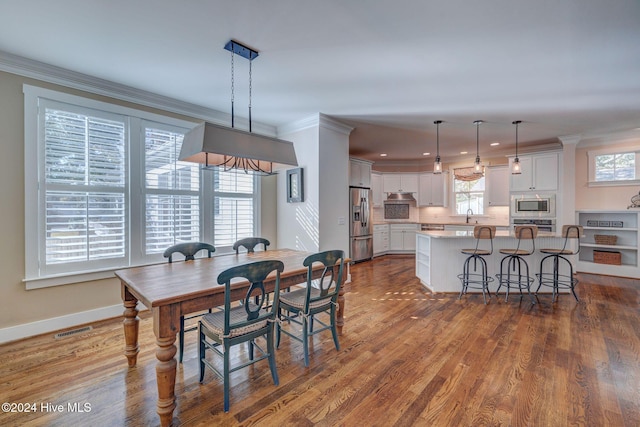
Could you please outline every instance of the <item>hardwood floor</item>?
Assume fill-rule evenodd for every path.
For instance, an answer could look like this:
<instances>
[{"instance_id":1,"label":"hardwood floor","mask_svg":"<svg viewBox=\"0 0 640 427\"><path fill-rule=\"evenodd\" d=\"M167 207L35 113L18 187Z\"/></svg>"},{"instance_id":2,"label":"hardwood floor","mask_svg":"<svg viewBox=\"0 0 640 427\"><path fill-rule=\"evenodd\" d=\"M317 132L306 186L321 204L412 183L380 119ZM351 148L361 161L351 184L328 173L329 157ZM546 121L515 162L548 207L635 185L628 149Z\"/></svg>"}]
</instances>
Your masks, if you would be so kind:
<instances>
[{"instance_id":1,"label":"hardwood floor","mask_svg":"<svg viewBox=\"0 0 640 427\"><path fill-rule=\"evenodd\" d=\"M640 280L580 274L577 288L580 304L567 294L560 295L558 302L551 305L551 295L541 295L537 305L513 295L508 303L493 297L485 307L481 295L468 295L459 300L452 294L429 295L414 276L414 257L388 256L352 266L352 283L347 285L344 335L340 336L341 350L336 352L329 332L314 337L308 369L304 367L301 344L283 337L277 356L280 385L274 387L266 361L232 374L230 413L222 412L222 383L208 371L203 386L198 383L197 335L188 332L183 365L179 365L176 384L177 406L175 414L183 426L237 425L320 426L465 426L488 425L532 426L639 426L640 418ZM160 423L156 413L155 342L149 313L142 313L140 328L140 353L136 369L127 368L121 318L95 323L92 331L57 340L50 334L0 346L1 402L32 403L32 413L0 413L0 426L148 426ZM245 359L245 345L236 356Z\"/></svg>"}]
</instances>

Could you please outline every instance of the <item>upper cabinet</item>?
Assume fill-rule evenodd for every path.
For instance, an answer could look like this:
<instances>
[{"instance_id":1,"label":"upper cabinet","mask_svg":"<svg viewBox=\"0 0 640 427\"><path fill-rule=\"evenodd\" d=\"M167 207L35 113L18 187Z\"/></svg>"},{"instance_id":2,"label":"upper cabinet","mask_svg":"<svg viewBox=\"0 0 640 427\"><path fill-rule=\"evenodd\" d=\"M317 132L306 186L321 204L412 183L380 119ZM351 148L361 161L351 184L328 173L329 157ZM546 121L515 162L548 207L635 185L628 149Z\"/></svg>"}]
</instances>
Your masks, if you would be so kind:
<instances>
[{"instance_id":1,"label":"upper cabinet","mask_svg":"<svg viewBox=\"0 0 640 427\"><path fill-rule=\"evenodd\" d=\"M362 160L353 158L350 158L349 185L351 186L369 188L371 187L371 167L372 163L367 161Z\"/></svg>"},{"instance_id":2,"label":"upper cabinet","mask_svg":"<svg viewBox=\"0 0 640 427\"><path fill-rule=\"evenodd\" d=\"M486 179L486 186L488 202L488 206L509 206L510 202L509 185L509 178L510 170L508 166L493 166L487 168Z\"/></svg>"},{"instance_id":3,"label":"upper cabinet","mask_svg":"<svg viewBox=\"0 0 640 427\"><path fill-rule=\"evenodd\" d=\"M418 206L422 206L426 207L433 206L447 206L447 186L449 174L445 172L440 174L428 173L419 174Z\"/></svg>"},{"instance_id":4,"label":"upper cabinet","mask_svg":"<svg viewBox=\"0 0 640 427\"><path fill-rule=\"evenodd\" d=\"M377 173L372 173L371 177L372 202L374 207L382 207L384 200L384 195L382 187L382 175Z\"/></svg>"},{"instance_id":5,"label":"upper cabinet","mask_svg":"<svg viewBox=\"0 0 640 427\"><path fill-rule=\"evenodd\" d=\"M390 174L383 174L383 193L396 193L400 192L409 193L418 193L418 174L398 174L392 173Z\"/></svg>"},{"instance_id":6,"label":"upper cabinet","mask_svg":"<svg viewBox=\"0 0 640 427\"><path fill-rule=\"evenodd\" d=\"M520 160L522 173L518 175L511 175L510 188L511 192L524 191L556 191L558 188L558 153L551 153L549 154L542 154L536 155L520 156ZM510 168L514 158L509 158Z\"/></svg>"}]
</instances>

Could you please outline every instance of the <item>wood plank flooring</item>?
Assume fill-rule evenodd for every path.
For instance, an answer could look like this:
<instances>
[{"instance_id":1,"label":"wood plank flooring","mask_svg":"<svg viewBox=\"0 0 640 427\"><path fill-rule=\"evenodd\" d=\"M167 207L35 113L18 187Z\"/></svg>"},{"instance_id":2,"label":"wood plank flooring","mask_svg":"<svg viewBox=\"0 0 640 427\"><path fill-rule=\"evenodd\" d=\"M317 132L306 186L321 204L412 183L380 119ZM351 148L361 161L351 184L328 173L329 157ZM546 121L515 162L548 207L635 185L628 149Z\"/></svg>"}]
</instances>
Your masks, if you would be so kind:
<instances>
[{"instance_id":1,"label":"wood plank flooring","mask_svg":"<svg viewBox=\"0 0 640 427\"><path fill-rule=\"evenodd\" d=\"M523 426L640 426L640 280L579 274L579 304L567 293L552 305L550 294L540 296L540 305L513 295L508 303L493 297L485 307L481 295L468 295L459 300L452 294L430 295L415 278L413 256L388 256L352 266L352 282L346 286L345 326L340 351L336 351L329 332L314 337L309 368L304 367L301 345L284 336L277 357L280 385L274 387L266 361L232 374L231 412L222 412L222 383L209 371L202 386L198 381L197 334L188 332L183 365L179 365L176 384L177 404L175 415L183 426L239 425L288 426L467 426L488 425ZM92 331L56 340L49 334L0 346L0 402L31 403L31 413L0 413L1 426L151 426L160 423L156 413L155 344L149 313L142 313L140 327L140 352L137 368L129 369L123 353L124 342L121 318L95 323ZM242 345L235 358L246 359L246 348Z\"/></svg>"}]
</instances>

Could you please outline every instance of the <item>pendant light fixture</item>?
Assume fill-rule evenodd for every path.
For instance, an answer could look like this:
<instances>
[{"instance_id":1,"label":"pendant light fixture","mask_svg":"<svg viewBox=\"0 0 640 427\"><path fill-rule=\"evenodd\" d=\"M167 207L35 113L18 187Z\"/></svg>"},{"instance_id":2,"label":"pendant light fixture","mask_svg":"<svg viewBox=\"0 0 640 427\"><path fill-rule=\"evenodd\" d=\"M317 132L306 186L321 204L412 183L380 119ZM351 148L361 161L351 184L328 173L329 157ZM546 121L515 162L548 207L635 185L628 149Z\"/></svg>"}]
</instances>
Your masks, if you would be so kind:
<instances>
[{"instance_id":1,"label":"pendant light fixture","mask_svg":"<svg viewBox=\"0 0 640 427\"><path fill-rule=\"evenodd\" d=\"M474 165L474 172L477 173L482 173L482 166L480 162L479 149L479 125L483 123L483 120L477 120L473 122L476 126L476 157Z\"/></svg>"},{"instance_id":2,"label":"pendant light fixture","mask_svg":"<svg viewBox=\"0 0 640 427\"><path fill-rule=\"evenodd\" d=\"M252 133L251 124L251 96L252 82L251 61L258 57L258 52L231 39L223 48L231 52L231 128L207 122L202 123L185 134L178 160L200 163L207 169L216 167L226 170L241 170L247 173L255 173L259 175L270 175L275 174L277 170L298 165L293 143L275 138ZM249 60L249 132L234 128L234 60L236 54Z\"/></svg>"},{"instance_id":3,"label":"pendant light fixture","mask_svg":"<svg viewBox=\"0 0 640 427\"><path fill-rule=\"evenodd\" d=\"M515 151L515 157L512 163L511 168L511 173L514 175L521 174L521 166L520 161L518 155L518 125L522 122L519 120L517 120L512 122L513 125L514 123L516 127L515 142L516 146Z\"/></svg>"},{"instance_id":4,"label":"pendant light fixture","mask_svg":"<svg viewBox=\"0 0 640 427\"><path fill-rule=\"evenodd\" d=\"M437 127L437 151L435 160L434 164L434 168L433 172L436 174L441 174L442 172L442 164L441 159L439 153L439 126L442 122L442 120L437 120L433 122L435 123Z\"/></svg>"}]
</instances>

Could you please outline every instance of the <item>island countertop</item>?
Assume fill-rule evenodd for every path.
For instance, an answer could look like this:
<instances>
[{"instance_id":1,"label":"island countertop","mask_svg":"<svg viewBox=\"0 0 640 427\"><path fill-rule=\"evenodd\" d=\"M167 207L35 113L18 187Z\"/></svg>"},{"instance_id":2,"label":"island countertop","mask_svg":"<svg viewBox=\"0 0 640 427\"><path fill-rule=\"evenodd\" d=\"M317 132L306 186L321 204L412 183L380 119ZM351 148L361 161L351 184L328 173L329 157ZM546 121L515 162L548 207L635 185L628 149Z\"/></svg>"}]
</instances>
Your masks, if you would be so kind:
<instances>
[{"instance_id":1,"label":"island countertop","mask_svg":"<svg viewBox=\"0 0 640 427\"><path fill-rule=\"evenodd\" d=\"M468 255L460 251L465 248L475 248L476 240L473 236L473 231L434 230L416 232L416 275L424 286L433 292L444 292L459 293L461 289L461 282L457 275L462 273L463 265ZM489 275L493 280L489 285L491 293L495 292L499 284L495 279L500 270L501 262L504 256L499 249L513 249L517 247L518 240L512 231L498 230L492 243L488 240L480 240L479 247L488 249L493 248L492 254L484 256L488 265ZM551 232L539 232L535 240L521 240L521 249L530 250L532 242L536 246L532 254L525 257L529 267L529 277L535 278L540 268L540 262L546 255L540 252L540 248L562 248L565 240L560 234ZM537 290L538 282L534 279L532 292ZM547 287L543 287L540 292L550 292ZM572 249L576 242L570 242ZM570 260L575 260L575 256L571 256ZM468 292L480 292L475 289ZM561 288L561 292L569 291ZM552 265L548 262L547 267Z\"/></svg>"},{"instance_id":2,"label":"island countertop","mask_svg":"<svg viewBox=\"0 0 640 427\"><path fill-rule=\"evenodd\" d=\"M435 238L474 238L473 230L428 230L426 231L419 231L418 234L426 235ZM501 230L497 230L495 234L494 238L511 238L516 239L517 237L513 231ZM545 232L539 231L537 237L538 238L561 237L559 234L551 232Z\"/></svg>"}]
</instances>

